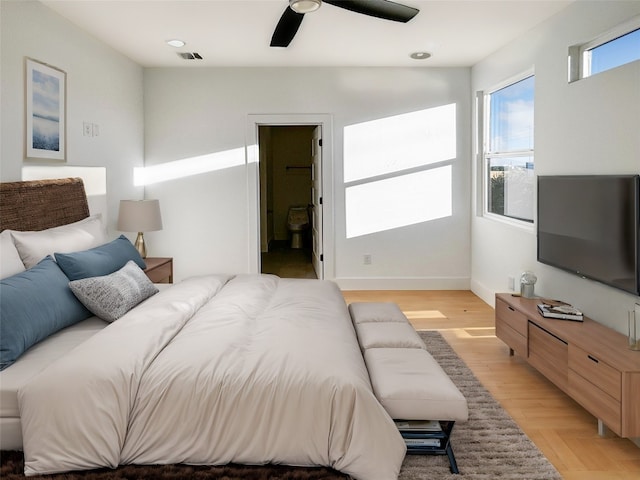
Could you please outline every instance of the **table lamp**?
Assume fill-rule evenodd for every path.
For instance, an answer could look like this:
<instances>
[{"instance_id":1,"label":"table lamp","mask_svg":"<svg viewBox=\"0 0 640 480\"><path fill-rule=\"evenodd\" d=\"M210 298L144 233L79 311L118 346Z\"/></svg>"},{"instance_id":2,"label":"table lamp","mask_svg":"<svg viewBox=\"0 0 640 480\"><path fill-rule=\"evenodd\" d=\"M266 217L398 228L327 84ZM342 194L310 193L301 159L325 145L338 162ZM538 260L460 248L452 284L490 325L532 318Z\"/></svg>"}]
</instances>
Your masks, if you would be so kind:
<instances>
[{"instance_id":1,"label":"table lamp","mask_svg":"<svg viewBox=\"0 0 640 480\"><path fill-rule=\"evenodd\" d=\"M159 200L121 200L120 203L117 227L119 231L134 232L139 232L134 245L142 257L146 259L146 247L144 239L143 232L162 230L162 219L159 204Z\"/></svg>"}]
</instances>

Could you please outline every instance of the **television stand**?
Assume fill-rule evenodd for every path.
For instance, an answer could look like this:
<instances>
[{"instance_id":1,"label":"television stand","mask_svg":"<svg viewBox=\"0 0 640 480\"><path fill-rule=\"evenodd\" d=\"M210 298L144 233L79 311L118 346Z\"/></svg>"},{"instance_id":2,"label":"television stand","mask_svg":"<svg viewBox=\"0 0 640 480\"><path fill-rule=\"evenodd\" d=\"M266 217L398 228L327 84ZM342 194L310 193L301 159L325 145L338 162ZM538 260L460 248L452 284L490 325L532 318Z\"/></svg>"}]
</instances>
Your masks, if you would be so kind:
<instances>
[{"instance_id":1,"label":"television stand","mask_svg":"<svg viewBox=\"0 0 640 480\"><path fill-rule=\"evenodd\" d=\"M628 349L627 337L586 317L582 322L545 318L537 311L537 304L542 300L525 298L499 292L496 297L495 321L496 335L508 345L511 355L516 353L598 419L598 434L604 435L606 426L621 438L640 438L640 352Z\"/></svg>"}]
</instances>

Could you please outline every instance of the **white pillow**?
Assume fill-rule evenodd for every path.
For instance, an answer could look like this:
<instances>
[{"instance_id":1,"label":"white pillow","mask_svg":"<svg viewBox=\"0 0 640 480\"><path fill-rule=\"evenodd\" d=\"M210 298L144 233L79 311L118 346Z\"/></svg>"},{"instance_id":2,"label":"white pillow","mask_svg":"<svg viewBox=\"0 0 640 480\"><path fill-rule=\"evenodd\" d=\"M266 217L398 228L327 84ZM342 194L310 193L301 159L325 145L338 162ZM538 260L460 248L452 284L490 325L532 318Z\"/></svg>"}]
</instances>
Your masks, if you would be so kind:
<instances>
[{"instance_id":1,"label":"white pillow","mask_svg":"<svg viewBox=\"0 0 640 480\"><path fill-rule=\"evenodd\" d=\"M26 270L20 256L15 246L10 233L8 230L0 231L0 280L24 271Z\"/></svg>"},{"instance_id":2,"label":"white pillow","mask_svg":"<svg viewBox=\"0 0 640 480\"><path fill-rule=\"evenodd\" d=\"M40 231L31 231L23 232L10 230L15 245L25 267L30 268L47 256L56 253L68 253L86 250L107 243L106 231L102 223L101 215L97 214L77 222Z\"/></svg>"}]
</instances>

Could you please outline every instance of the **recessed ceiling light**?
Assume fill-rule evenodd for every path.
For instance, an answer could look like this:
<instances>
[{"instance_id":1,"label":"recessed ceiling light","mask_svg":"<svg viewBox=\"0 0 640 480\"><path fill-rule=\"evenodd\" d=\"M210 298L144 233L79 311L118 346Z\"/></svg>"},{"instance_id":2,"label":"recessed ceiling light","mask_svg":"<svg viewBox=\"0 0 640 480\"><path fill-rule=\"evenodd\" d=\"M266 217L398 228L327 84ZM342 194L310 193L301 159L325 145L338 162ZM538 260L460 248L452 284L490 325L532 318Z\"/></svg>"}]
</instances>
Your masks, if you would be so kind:
<instances>
[{"instance_id":1,"label":"recessed ceiling light","mask_svg":"<svg viewBox=\"0 0 640 480\"><path fill-rule=\"evenodd\" d=\"M431 54L427 52L413 52L415 53L411 53L410 56L412 59L421 60L427 59L431 57Z\"/></svg>"},{"instance_id":2,"label":"recessed ceiling light","mask_svg":"<svg viewBox=\"0 0 640 480\"><path fill-rule=\"evenodd\" d=\"M165 41L167 44L173 47L179 48L185 46L186 43L184 41L177 39L173 39Z\"/></svg>"}]
</instances>

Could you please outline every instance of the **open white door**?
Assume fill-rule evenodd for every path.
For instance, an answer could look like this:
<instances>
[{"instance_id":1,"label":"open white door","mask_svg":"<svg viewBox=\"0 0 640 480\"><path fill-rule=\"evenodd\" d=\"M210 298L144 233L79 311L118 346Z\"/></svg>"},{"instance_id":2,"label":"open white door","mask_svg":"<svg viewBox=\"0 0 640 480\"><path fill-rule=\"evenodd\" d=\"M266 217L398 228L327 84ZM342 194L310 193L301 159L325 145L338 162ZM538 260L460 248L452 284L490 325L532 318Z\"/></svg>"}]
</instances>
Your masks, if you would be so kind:
<instances>
[{"instance_id":1,"label":"open white door","mask_svg":"<svg viewBox=\"0 0 640 480\"><path fill-rule=\"evenodd\" d=\"M318 279L324 279L323 260L323 238L322 234L323 214L322 187L322 138L321 126L318 126L314 129L312 141L312 187L311 191L312 213L312 218L311 222L313 243L312 248L312 257L313 267Z\"/></svg>"}]
</instances>

